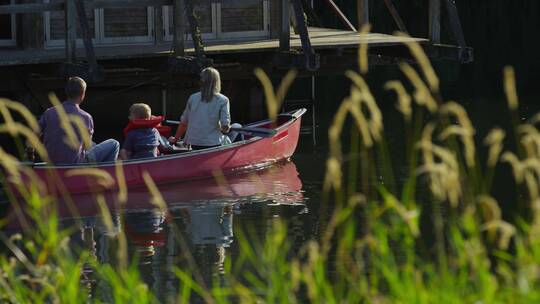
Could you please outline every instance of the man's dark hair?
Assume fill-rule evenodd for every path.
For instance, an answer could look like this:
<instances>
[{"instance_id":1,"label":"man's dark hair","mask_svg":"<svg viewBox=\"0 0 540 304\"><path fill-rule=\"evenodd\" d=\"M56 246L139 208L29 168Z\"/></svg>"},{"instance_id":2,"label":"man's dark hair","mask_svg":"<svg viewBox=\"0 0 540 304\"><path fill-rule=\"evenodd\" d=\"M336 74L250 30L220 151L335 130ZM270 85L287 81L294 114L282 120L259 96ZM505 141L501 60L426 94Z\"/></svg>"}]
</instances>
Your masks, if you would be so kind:
<instances>
[{"instance_id":1,"label":"man's dark hair","mask_svg":"<svg viewBox=\"0 0 540 304\"><path fill-rule=\"evenodd\" d=\"M74 99L82 96L85 91L87 86L85 81L82 78L78 77L70 77L67 82L65 88L66 97L69 99Z\"/></svg>"}]
</instances>

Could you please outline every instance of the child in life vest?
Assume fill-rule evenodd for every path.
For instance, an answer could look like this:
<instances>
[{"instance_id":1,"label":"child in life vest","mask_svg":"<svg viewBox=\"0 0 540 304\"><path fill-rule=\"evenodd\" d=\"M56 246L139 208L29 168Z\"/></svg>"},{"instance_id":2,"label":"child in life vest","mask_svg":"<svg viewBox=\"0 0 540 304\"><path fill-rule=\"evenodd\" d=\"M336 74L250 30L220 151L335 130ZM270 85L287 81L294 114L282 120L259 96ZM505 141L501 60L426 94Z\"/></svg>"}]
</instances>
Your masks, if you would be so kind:
<instances>
[{"instance_id":1,"label":"child in life vest","mask_svg":"<svg viewBox=\"0 0 540 304\"><path fill-rule=\"evenodd\" d=\"M129 110L129 123L124 129L125 140L119 154L119 158L123 160L141 158L155 157L159 155L159 150L162 146L162 142L160 133L170 133L170 127L160 126L163 120L163 116L151 116L151 109L147 104L141 103L134 103Z\"/></svg>"}]
</instances>

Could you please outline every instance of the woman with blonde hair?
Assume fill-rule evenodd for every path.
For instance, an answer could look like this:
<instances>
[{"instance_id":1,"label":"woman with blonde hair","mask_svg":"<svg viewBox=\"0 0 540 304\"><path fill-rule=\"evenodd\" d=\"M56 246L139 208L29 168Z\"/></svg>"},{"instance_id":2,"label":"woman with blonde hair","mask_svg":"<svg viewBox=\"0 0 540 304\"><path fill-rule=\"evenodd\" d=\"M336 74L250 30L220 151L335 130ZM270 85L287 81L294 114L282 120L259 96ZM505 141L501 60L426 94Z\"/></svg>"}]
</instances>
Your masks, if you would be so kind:
<instances>
[{"instance_id":1,"label":"woman with blonde hair","mask_svg":"<svg viewBox=\"0 0 540 304\"><path fill-rule=\"evenodd\" d=\"M221 89L220 73L215 69L210 67L202 70L200 76L201 88L199 92L192 94L189 98L185 109L181 117L179 125L175 136L168 139L172 143L176 143L185 132L184 143L191 145L192 150L196 150L218 146L228 142L228 138L223 134L229 132L231 126L229 98L220 93Z\"/></svg>"}]
</instances>

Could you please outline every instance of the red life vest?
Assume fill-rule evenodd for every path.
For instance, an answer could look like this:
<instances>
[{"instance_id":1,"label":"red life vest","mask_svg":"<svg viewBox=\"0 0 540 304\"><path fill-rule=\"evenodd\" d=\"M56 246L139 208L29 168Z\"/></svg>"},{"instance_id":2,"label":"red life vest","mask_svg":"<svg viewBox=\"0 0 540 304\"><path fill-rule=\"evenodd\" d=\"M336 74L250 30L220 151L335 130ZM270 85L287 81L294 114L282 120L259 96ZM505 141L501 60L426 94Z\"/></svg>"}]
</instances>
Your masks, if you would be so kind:
<instances>
[{"instance_id":1,"label":"red life vest","mask_svg":"<svg viewBox=\"0 0 540 304\"><path fill-rule=\"evenodd\" d=\"M125 136L128 132L132 130L138 129L153 128L157 129L161 136L168 137L170 136L172 129L170 126L162 126L161 123L164 119L163 116L152 116L148 119L140 119L130 120L126 127L123 130Z\"/></svg>"}]
</instances>

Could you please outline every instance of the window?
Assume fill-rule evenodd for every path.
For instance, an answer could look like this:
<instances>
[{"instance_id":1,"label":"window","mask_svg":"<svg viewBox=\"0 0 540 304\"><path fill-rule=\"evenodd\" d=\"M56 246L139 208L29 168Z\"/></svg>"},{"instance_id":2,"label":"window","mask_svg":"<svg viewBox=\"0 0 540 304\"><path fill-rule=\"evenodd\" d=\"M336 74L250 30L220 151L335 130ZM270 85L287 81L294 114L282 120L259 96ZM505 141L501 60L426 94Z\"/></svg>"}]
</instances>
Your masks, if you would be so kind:
<instances>
[{"instance_id":1,"label":"window","mask_svg":"<svg viewBox=\"0 0 540 304\"><path fill-rule=\"evenodd\" d=\"M195 0L195 11L199 18L199 24L203 35L203 39L214 39L260 37L267 37L269 33L269 9L268 0L222 0L218 2L210 0ZM166 40L172 40L173 34L173 6L167 6L164 10L164 23ZM186 34L190 39L189 23L186 29Z\"/></svg>"},{"instance_id":2,"label":"window","mask_svg":"<svg viewBox=\"0 0 540 304\"><path fill-rule=\"evenodd\" d=\"M0 46L12 46L16 44L15 34L15 15L10 15L4 14L0 16ZM14 0L0 0L0 5L7 5L15 2Z\"/></svg>"},{"instance_id":3,"label":"window","mask_svg":"<svg viewBox=\"0 0 540 304\"><path fill-rule=\"evenodd\" d=\"M219 30L222 37L237 37L258 36L267 33L268 16L267 1L263 0L223 0L219 5Z\"/></svg>"},{"instance_id":4,"label":"window","mask_svg":"<svg viewBox=\"0 0 540 304\"><path fill-rule=\"evenodd\" d=\"M102 45L128 43L150 43L154 41L153 34L153 8L147 7L123 9L119 8L95 9L86 9L86 14L89 25L91 36L95 45ZM50 47L65 46L65 11L53 11L44 13L45 19L45 28L46 46ZM64 2L64 0L43 0L46 2ZM80 46L83 42L79 39L76 43ZM81 36L78 28L78 38L81 38Z\"/></svg>"}]
</instances>

